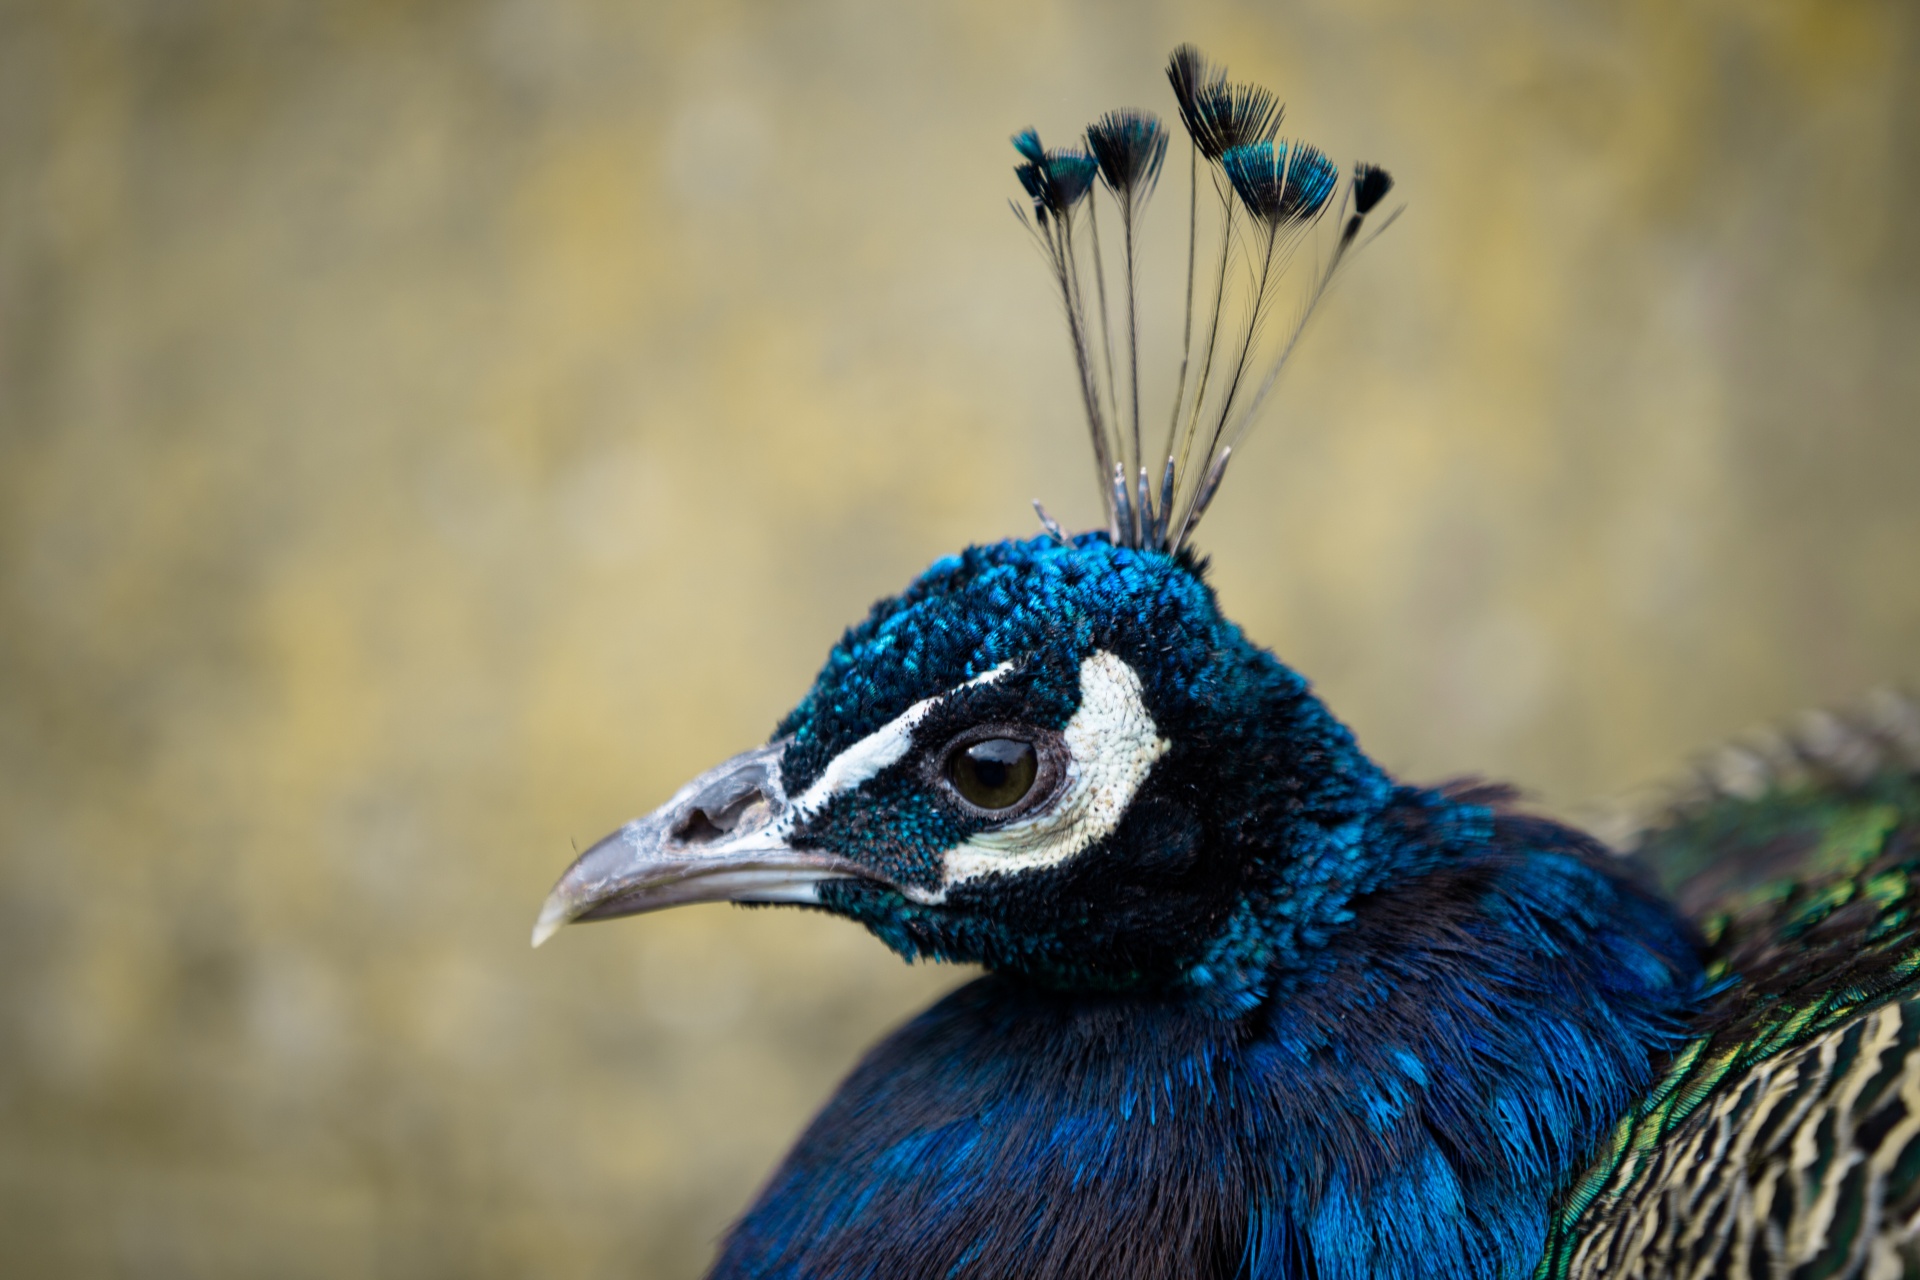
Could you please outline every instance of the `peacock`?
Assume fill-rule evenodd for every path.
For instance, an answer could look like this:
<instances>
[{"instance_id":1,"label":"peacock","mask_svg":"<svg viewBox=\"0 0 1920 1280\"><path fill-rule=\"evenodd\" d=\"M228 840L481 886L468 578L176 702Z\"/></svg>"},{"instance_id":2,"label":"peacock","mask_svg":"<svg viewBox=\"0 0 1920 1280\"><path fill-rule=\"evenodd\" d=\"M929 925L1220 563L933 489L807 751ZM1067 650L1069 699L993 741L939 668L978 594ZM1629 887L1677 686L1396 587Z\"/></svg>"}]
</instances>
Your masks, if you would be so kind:
<instances>
[{"instance_id":1,"label":"peacock","mask_svg":"<svg viewBox=\"0 0 1920 1280\"><path fill-rule=\"evenodd\" d=\"M581 855L551 891L533 933L699 901L794 905L851 918L903 957L975 964L985 971L874 1046L828 1101L721 1244L714 1277L1445 1278L1920 1275L1920 709L1897 695L1725 753L1623 852L1484 783L1414 786L1380 768L1299 676L1222 615L1192 537L1315 308L1363 246L1392 222L1390 174L1282 136L1281 102L1183 45L1166 68L1187 145L1187 295L1175 395L1165 417L1141 406L1137 242L1171 134L1151 112L1111 111L1064 148L1017 133L1018 216L1038 248L1065 319L1106 527L1071 535L1036 503L1042 531L942 558L844 634L769 741L718 766Z\"/></svg>"}]
</instances>

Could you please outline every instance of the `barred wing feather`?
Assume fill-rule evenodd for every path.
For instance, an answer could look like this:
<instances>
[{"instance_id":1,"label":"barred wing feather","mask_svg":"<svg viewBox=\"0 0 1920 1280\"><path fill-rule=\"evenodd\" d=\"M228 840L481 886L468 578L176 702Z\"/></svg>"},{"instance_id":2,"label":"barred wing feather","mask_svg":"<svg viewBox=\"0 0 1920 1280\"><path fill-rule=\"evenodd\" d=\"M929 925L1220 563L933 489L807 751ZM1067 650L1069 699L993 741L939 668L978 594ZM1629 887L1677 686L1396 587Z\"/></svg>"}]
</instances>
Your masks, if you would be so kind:
<instances>
[{"instance_id":1,"label":"barred wing feather","mask_svg":"<svg viewBox=\"0 0 1920 1280\"><path fill-rule=\"evenodd\" d=\"M1643 839L1639 852L1697 915L1720 985L1696 1037L1673 1061L1658 1086L1620 1122L1602 1154L1563 1198L1539 1272L1542 1277L1920 1277L1920 879L1920 709L1904 698L1884 697L1859 717L1809 717L1797 734L1741 749L1740 759L1715 761L1705 785Z\"/></svg>"}]
</instances>

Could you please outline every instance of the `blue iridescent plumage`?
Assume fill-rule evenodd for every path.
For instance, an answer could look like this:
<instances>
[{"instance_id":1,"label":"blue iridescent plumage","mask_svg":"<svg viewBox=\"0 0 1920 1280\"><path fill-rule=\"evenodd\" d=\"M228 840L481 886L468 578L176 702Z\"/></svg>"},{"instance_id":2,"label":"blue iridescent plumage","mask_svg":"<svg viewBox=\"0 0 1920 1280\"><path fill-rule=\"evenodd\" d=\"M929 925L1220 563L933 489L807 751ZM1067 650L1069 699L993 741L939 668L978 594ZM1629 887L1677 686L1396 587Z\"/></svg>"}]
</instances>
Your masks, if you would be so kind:
<instances>
[{"instance_id":1,"label":"blue iridescent plumage","mask_svg":"<svg viewBox=\"0 0 1920 1280\"><path fill-rule=\"evenodd\" d=\"M1309 145L1279 141L1265 141L1228 150L1221 160L1235 191L1252 214L1263 222L1291 223L1316 217L1331 197L1339 178L1339 170L1325 155Z\"/></svg>"},{"instance_id":2,"label":"blue iridescent plumage","mask_svg":"<svg viewBox=\"0 0 1920 1280\"><path fill-rule=\"evenodd\" d=\"M729 1241L717 1275L1211 1275L1294 1276L1308 1257L1319 1275L1525 1276L1538 1254L1552 1195L1680 1037L1699 984L1688 930L1590 840L1484 797L1400 786L1369 761L1299 678L1223 619L1194 564L1087 536L1064 548L1047 539L982 547L944 561L846 635L808 696L781 727L789 789L804 788L839 754L937 687L955 687L1012 658L1019 670L953 713L1058 726L1073 710L1073 674L1090 651L1112 650L1140 670L1153 719L1175 743L1098 857L923 906L873 880L836 880L821 899L905 954L985 963L992 971L885 1041L841 1088ZM874 864L897 887L935 883L938 853L967 835L902 764L897 780L881 775L843 813L828 809L795 840Z\"/></svg>"},{"instance_id":3,"label":"blue iridescent plumage","mask_svg":"<svg viewBox=\"0 0 1920 1280\"><path fill-rule=\"evenodd\" d=\"M1014 147L1028 160L1016 168L1016 174L1040 217L1065 218L1088 194L1100 169L1094 157L1070 148L1047 150L1041 147L1036 131L1029 129L1013 136Z\"/></svg>"}]
</instances>

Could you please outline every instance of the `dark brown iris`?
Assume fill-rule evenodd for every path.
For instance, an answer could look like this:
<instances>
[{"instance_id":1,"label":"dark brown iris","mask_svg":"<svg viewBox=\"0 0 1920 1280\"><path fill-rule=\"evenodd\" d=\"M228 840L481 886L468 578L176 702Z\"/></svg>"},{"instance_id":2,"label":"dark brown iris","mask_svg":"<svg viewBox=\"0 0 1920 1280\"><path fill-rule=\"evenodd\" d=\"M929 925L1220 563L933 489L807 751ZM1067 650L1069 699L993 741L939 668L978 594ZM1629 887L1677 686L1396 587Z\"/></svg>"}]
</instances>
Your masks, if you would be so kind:
<instances>
[{"instance_id":1,"label":"dark brown iris","mask_svg":"<svg viewBox=\"0 0 1920 1280\"><path fill-rule=\"evenodd\" d=\"M1034 746L1028 742L1011 738L990 738L974 742L952 753L947 762L948 777L956 791L971 804L986 810L1000 810L1012 807L1025 797L1034 785L1038 772L1038 761Z\"/></svg>"}]
</instances>

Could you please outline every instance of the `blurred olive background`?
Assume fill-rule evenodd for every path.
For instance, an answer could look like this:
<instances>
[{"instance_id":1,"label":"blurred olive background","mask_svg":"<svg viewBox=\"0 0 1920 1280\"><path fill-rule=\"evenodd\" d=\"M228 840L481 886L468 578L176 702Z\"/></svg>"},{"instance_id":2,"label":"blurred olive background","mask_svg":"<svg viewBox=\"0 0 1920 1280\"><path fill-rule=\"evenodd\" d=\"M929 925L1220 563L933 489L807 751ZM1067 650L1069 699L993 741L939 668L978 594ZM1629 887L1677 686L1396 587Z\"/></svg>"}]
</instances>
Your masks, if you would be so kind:
<instances>
[{"instance_id":1,"label":"blurred olive background","mask_svg":"<svg viewBox=\"0 0 1920 1280\"><path fill-rule=\"evenodd\" d=\"M1409 208L1328 305L1201 536L1228 609L1313 678L1385 762L1420 778L1474 771L1514 778L1560 811L1672 777L1694 750L1774 716L1920 676L1920 11L1905 0L1188 3L261 3L0 1L0 1255L10 1276L688 1276L816 1103L869 1039L965 975L901 965L855 927L811 914L707 907L525 943L538 902L574 851L771 729L843 626L942 552L1033 529L1032 496L1077 526L1094 518L1064 338L1040 263L1007 211L1016 127L1059 140L1111 105L1172 109L1159 67L1188 38L1288 99L1290 130L1394 169ZM1153 214L1150 395L1172 382L1185 161Z\"/></svg>"}]
</instances>

